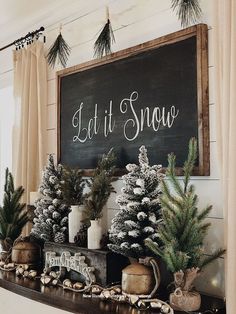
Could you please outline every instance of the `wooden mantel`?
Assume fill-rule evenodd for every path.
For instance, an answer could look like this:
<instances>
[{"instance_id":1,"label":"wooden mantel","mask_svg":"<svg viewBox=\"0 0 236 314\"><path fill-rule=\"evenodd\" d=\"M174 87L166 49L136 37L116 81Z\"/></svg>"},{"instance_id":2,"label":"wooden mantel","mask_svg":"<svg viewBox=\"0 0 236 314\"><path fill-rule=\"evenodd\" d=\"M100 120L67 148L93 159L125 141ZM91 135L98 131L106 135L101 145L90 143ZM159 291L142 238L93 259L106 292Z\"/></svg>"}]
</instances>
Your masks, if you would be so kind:
<instances>
[{"instance_id":1,"label":"wooden mantel","mask_svg":"<svg viewBox=\"0 0 236 314\"><path fill-rule=\"evenodd\" d=\"M94 313L99 314L112 313L139 314L140 311L126 304L120 304L116 302L101 301L97 299L83 298L82 294L64 290L60 287L46 287L42 285L39 280L32 280L24 278L18 278L14 272L6 272L0 271L0 287L1 287L17 294L36 301L73 313L82 314L89 314ZM216 308L221 309L216 313L221 314L225 314L224 306L224 302L219 299L206 296L202 296L202 312L208 309L212 309ZM159 313L154 310L145 310L141 313ZM176 312L176 314L180 314L180 312Z\"/></svg>"}]
</instances>

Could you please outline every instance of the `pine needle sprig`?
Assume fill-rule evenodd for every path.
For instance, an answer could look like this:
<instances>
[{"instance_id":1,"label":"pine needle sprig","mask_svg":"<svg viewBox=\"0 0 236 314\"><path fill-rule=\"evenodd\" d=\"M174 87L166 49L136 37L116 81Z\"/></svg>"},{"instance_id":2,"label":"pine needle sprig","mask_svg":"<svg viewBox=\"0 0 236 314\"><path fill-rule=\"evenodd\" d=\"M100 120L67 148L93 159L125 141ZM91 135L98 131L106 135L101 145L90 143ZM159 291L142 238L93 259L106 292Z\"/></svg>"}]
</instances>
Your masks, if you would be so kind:
<instances>
[{"instance_id":1,"label":"pine needle sprig","mask_svg":"<svg viewBox=\"0 0 236 314\"><path fill-rule=\"evenodd\" d=\"M81 169L77 168L64 167L62 174L62 190L63 196L65 203L69 205L69 206L74 205L82 205L85 197L84 192L85 187L88 180L84 179L83 176L83 172Z\"/></svg>"},{"instance_id":2,"label":"pine needle sprig","mask_svg":"<svg viewBox=\"0 0 236 314\"><path fill-rule=\"evenodd\" d=\"M176 192L182 197L186 196L185 195L182 187L175 174L175 167L176 161L175 163L176 157L173 153L172 153L168 155L168 165L169 165L166 172L167 178L171 178L171 181Z\"/></svg>"},{"instance_id":3,"label":"pine needle sprig","mask_svg":"<svg viewBox=\"0 0 236 314\"><path fill-rule=\"evenodd\" d=\"M160 248L157 243L156 243L150 239L149 238L145 240L145 245L153 252L158 256L162 257L162 258L164 257L163 252Z\"/></svg>"},{"instance_id":4,"label":"pine needle sprig","mask_svg":"<svg viewBox=\"0 0 236 314\"><path fill-rule=\"evenodd\" d=\"M181 22L181 25L184 29L184 27L188 27L190 24L194 24L198 22L202 16L202 12L199 0L172 0L172 3L171 8L175 11L176 11L178 18Z\"/></svg>"},{"instance_id":5,"label":"pine needle sprig","mask_svg":"<svg viewBox=\"0 0 236 314\"><path fill-rule=\"evenodd\" d=\"M211 255L206 257L201 261L200 266L201 269L205 267L213 261L225 254L226 250L224 249L220 249L218 250Z\"/></svg>"},{"instance_id":6,"label":"pine needle sprig","mask_svg":"<svg viewBox=\"0 0 236 314\"><path fill-rule=\"evenodd\" d=\"M111 46L115 41L115 39L112 27L109 16L108 7L107 9L107 22L103 28L96 41L95 40L94 49L94 56L98 58L102 58L105 55L107 55L111 53Z\"/></svg>"},{"instance_id":7,"label":"pine needle sprig","mask_svg":"<svg viewBox=\"0 0 236 314\"><path fill-rule=\"evenodd\" d=\"M184 175L184 191L186 194L186 190L189 183L191 173L192 173L197 157L197 141L195 138L191 138L193 139L189 141L189 147L187 160L184 163L183 169ZM193 188L193 186L190 187Z\"/></svg>"},{"instance_id":8,"label":"pine needle sprig","mask_svg":"<svg viewBox=\"0 0 236 314\"><path fill-rule=\"evenodd\" d=\"M111 193L117 193L111 183L117 179L114 177L116 157L112 148L108 153L103 155L97 166L91 179L87 181L88 186L91 190L85 196L85 210L86 220L93 220L98 219L102 217L102 212L103 208L107 202Z\"/></svg>"},{"instance_id":9,"label":"pine needle sprig","mask_svg":"<svg viewBox=\"0 0 236 314\"><path fill-rule=\"evenodd\" d=\"M54 43L50 48L47 55L47 60L49 65L53 68L55 67L56 62L57 58L58 60L63 67L65 68L71 51L71 49L64 39L61 33L62 32L60 32Z\"/></svg>"},{"instance_id":10,"label":"pine needle sprig","mask_svg":"<svg viewBox=\"0 0 236 314\"><path fill-rule=\"evenodd\" d=\"M201 221L205 219L211 211L212 209L212 205L210 205L206 207L198 216L198 220Z\"/></svg>"}]
</instances>

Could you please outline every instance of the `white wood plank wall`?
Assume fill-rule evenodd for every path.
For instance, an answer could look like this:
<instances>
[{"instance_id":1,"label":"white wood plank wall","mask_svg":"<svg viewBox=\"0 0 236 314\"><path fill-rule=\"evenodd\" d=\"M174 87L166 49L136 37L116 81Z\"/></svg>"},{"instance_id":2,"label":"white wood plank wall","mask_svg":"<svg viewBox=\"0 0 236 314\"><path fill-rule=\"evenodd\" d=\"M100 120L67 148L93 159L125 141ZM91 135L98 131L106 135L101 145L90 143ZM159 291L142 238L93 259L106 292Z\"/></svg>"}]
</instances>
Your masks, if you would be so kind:
<instances>
[{"instance_id":1,"label":"white wood plank wall","mask_svg":"<svg viewBox=\"0 0 236 314\"><path fill-rule=\"evenodd\" d=\"M46 46L50 46L57 36L59 23L63 23L63 36L72 48L71 55L67 66L71 66L93 59L93 46L95 39L105 22L105 5L109 5L110 15L115 36L116 42L113 47L114 52L151 40L180 29L180 24L175 15L170 8L170 0L96 0L78 1L68 0L66 7L59 8L52 16L47 16L39 23L45 26L47 39ZM209 46L209 87L210 119L210 131L211 175L207 177L193 177L192 180L200 197L199 205L213 204L213 210L209 219L212 226L206 241L206 253L210 255L213 249L223 245L223 228L222 191L217 158L215 103L215 93L213 84L214 70L212 35L214 31L212 27L212 6L215 0L202 0L203 17L202 22L208 24ZM53 153L56 157L57 145L56 135L57 129L56 86L55 71L49 70L48 77L47 127L47 153ZM224 296L224 257L220 259L207 268L197 282L197 288L203 292L219 296ZM9 49L1 53L0 64L0 88L12 84L12 55ZM108 226L117 209L114 195L108 200L106 217ZM119 180L114 185L119 193L123 180Z\"/></svg>"}]
</instances>

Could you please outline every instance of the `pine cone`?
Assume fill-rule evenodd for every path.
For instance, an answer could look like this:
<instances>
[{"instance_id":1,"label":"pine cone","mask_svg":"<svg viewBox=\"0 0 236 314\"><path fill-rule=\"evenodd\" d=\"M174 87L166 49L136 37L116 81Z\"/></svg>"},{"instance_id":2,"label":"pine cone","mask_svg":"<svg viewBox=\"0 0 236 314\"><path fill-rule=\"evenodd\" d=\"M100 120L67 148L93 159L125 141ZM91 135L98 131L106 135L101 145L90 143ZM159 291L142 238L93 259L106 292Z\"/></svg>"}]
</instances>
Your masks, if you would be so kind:
<instances>
[{"instance_id":1,"label":"pine cone","mask_svg":"<svg viewBox=\"0 0 236 314\"><path fill-rule=\"evenodd\" d=\"M64 243L66 239L65 234L61 232L57 232L54 237L54 242L59 243Z\"/></svg>"}]
</instances>

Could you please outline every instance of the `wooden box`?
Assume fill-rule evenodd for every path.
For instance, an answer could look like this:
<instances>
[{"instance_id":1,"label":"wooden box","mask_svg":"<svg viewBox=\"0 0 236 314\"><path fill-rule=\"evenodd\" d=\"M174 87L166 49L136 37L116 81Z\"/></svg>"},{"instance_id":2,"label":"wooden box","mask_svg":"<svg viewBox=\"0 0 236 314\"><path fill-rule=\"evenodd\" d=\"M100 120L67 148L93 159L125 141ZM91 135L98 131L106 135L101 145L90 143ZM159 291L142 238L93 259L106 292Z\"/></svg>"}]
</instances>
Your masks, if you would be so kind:
<instances>
[{"instance_id":1,"label":"wooden box","mask_svg":"<svg viewBox=\"0 0 236 314\"><path fill-rule=\"evenodd\" d=\"M110 251L98 250L92 250L85 248L79 247L74 244L70 243L65 243L61 244L52 242L46 242L44 245L44 254L49 251L54 252L58 255L61 255L61 253L66 251L73 255L76 253L80 253L86 257L86 263L90 266L95 268L95 273L97 283L98 283L104 286L108 285L112 283L121 281L122 269L127 266L129 262L128 258Z\"/></svg>"}]
</instances>

